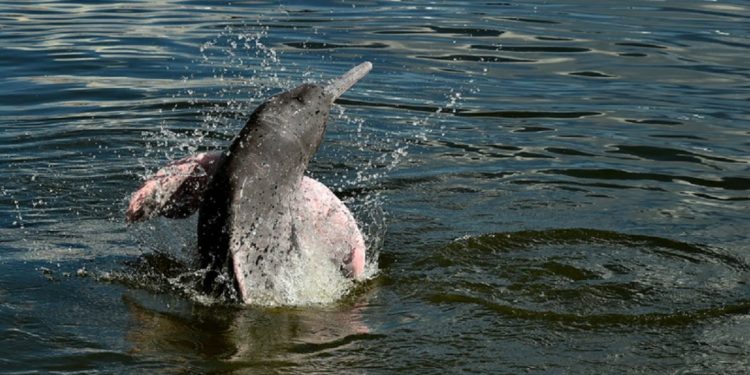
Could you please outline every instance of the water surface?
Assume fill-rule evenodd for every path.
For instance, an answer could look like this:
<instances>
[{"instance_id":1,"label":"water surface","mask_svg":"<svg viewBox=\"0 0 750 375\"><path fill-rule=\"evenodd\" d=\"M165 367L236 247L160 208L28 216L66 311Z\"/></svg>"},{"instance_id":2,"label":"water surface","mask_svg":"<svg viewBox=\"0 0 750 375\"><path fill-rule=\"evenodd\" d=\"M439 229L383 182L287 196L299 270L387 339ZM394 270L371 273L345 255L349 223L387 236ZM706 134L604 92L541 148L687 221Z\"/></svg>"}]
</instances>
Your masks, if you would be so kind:
<instances>
[{"instance_id":1,"label":"water surface","mask_svg":"<svg viewBox=\"0 0 750 375\"><path fill-rule=\"evenodd\" d=\"M747 63L750 9L743 1L519 2L211 2L174 0L153 2L0 2L0 31L0 368L7 372L200 373L426 373L746 373L750 365L750 307L748 230L750 226L750 70ZM269 96L303 82L330 79L362 61L373 61L374 71L337 102L325 141L309 170L350 204L369 235L375 276L335 302L310 306L265 308L205 302L189 288L195 223L160 220L130 228L123 223L126 200L145 177L169 160L226 146L253 108Z\"/></svg>"}]
</instances>

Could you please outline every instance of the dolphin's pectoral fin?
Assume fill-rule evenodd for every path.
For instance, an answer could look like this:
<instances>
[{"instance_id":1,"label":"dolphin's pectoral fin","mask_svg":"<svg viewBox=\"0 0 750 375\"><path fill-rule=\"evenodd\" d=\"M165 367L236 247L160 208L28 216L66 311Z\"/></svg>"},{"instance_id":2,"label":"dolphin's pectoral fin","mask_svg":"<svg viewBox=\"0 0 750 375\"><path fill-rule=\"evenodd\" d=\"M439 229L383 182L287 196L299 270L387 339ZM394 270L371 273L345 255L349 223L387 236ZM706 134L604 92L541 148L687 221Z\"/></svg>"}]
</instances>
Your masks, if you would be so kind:
<instances>
[{"instance_id":1,"label":"dolphin's pectoral fin","mask_svg":"<svg viewBox=\"0 0 750 375\"><path fill-rule=\"evenodd\" d=\"M203 196L209 185L218 167L224 160L223 154L219 152L212 152L208 153L202 153L184 158L168 164L144 182L141 188L132 195L126 214L126 221L133 222L146 220L159 216L175 219L188 217L197 211L202 202Z\"/></svg>"}]
</instances>

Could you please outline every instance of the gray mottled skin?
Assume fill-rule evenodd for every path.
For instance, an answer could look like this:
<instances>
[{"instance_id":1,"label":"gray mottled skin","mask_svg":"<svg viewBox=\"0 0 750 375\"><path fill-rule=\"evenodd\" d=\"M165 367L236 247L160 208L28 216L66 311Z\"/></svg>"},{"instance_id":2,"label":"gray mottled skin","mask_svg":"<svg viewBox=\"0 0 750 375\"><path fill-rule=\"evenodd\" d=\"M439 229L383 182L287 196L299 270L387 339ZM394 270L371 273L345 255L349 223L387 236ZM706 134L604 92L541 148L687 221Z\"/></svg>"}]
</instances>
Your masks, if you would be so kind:
<instances>
[{"instance_id":1,"label":"gray mottled skin","mask_svg":"<svg viewBox=\"0 0 750 375\"><path fill-rule=\"evenodd\" d=\"M224 293L247 303L247 288L273 289L273 272L279 272L278 265L268 261L270 251L275 256L293 253L296 249L295 221L293 213L297 187L309 162L321 142L334 96L320 86L306 84L272 98L257 108L230 147L207 191L199 212L198 245L203 265L213 270L205 277L204 287L215 294ZM229 280L234 280L239 296L232 296L232 290L220 274L230 275ZM260 279L266 285L258 285Z\"/></svg>"}]
</instances>

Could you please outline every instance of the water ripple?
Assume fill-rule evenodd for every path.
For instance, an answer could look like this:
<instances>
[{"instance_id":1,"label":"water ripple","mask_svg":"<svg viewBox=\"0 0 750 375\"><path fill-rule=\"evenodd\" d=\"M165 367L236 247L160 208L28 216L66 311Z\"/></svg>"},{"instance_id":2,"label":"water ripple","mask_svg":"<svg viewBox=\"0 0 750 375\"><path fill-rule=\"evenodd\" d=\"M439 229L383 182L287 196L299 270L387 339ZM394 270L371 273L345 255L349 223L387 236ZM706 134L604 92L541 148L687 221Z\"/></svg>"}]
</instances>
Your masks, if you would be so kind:
<instances>
[{"instance_id":1,"label":"water ripple","mask_svg":"<svg viewBox=\"0 0 750 375\"><path fill-rule=\"evenodd\" d=\"M727 315L750 313L750 297L744 289L744 275L750 268L746 262L722 250L662 238L588 229L559 229L555 230L500 233L460 239L415 263L423 275L432 275L436 272L461 275L461 282L454 278L452 283L439 283L425 298L435 304L475 304L512 318L552 321L583 327L606 325L640 326L687 325L694 322Z\"/></svg>"},{"instance_id":2,"label":"water ripple","mask_svg":"<svg viewBox=\"0 0 750 375\"><path fill-rule=\"evenodd\" d=\"M672 175L656 173L632 172L623 170L607 169L567 169L565 170L549 170L544 173L556 174L586 179L611 180L619 180L628 181L647 180L664 182L683 181L694 185L729 190L741 191L750 190L750 178L737 176L725 177L715 180L686 176Z\"/></svg>"}]
</instances>

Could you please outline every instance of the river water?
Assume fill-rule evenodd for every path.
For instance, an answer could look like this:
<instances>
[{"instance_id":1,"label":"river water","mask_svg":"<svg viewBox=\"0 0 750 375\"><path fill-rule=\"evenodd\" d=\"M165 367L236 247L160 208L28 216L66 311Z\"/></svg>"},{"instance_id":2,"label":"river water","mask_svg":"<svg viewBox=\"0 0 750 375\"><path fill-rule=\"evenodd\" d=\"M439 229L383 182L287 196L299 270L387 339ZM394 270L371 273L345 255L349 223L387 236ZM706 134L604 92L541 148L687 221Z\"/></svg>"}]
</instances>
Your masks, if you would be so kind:
<instances>
[{"instance_id":1,"label":"river water","mask_svg":"<svg viewBox=\"0 0 750 375\"><path fill-rule=\"evenodd\" d=\"M743 1L576 1L480 2L318 1L230 2L164 0L145 2L0 2L0 367L6 373L472 373L598 374L611 373L746 374L750 368L750 250L747 239L750 228L750 5ZM328 301L276 307L242 306L203 299L188 282L195 246L194 219L125 225L124 213L129 195L162 164L197 152L225 148L253 108L270 96L303 82L328 80L362 61L371 61L375 69L337 102L322 146L308 172L333 188L352 208L368 237L371 278Z\"/></svg>"}]
</instances>

